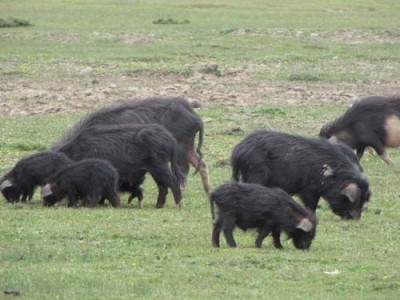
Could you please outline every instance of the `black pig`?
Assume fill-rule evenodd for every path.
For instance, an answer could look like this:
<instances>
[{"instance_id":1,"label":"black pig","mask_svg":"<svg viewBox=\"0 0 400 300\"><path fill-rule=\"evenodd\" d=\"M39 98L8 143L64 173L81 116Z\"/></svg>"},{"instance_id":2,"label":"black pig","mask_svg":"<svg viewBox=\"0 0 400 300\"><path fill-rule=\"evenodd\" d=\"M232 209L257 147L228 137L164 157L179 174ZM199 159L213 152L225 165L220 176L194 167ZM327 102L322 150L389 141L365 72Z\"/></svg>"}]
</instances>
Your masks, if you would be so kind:
<instances>
[{"instance_id":1,"label":"black pig","mask_svg":"<svg viewBox=\"0 0 400 300\"><path fill-rule=\"evenodd\" d=\"M169 131L177 141L179 150L178 163L182 173L186 176L188 173L190 164L198 170L202 179L203 187L207 194L210 190L208 168L202 157L201 147L203 143L204 129L203 121L196 113L186 99L182 98L171 98L155 97L137 101L128 101L102 108L90 114L85 118L76 124L69 134L59 143L52 148L55 150L59 149L64 144L71 140L83 130L89 127L128 124L151 124L153 123L161 125ZM198 144L195 148L195 140L198 132Z\"/></svg>"},{"instance_id":2,"label":"black pig","mask_svg":"<svg viewBox=\"0 0 400 300\"><path fill-rule=\"evenodd\" d=\"M17 162L13 169L8 172L1 180L0 189L3 195L8 202L17 202L21 200L23 202L30 201L34 193L36 187L44 185L47 178L62 168L72 163L72 160L62 153L47 151L36 153L24 158Z\"/></svg>"},{"instance_id":3,"label":"black pig","mask_svg":"<svg viewBox=\"0 0 400 300\"><path fill-rule=\"evenodd\" d=\"M152 176L158 187L159 191L156 207L161 208L164 206L169 187L171 188L176 204L180 206L181 200L181 194L180 185L184 183L184 178L177 164L177 160L178 150L176 141L172 135L162 126L155 124L135 124L131 125L98 126L90 127L80 131L75 137L62 145L57 151L64 153L74 160L81 160L87 158L95 158L107 160L116 168L119 174L121 191L128 191L140 197L139 185L143 182L145 172L149 172Z\"/></svg>"},{"instance_id":4,"label":"black pig","mask_svg":"<svg viewBox=\"0 0 400 300\"><path fill-rule=\"evenodd\" d=\"M51 206L67 197L69 207L77 205L81 198L84 206L94 207L103 199L108 199L111 204L115 207L120 207L120 200L117 191L118 173L112 165L106 161L98 159L85 159L67 166L49 178L47 184L41 189L41 195L45 206Z\"/></svg>"},{"instance_id":5,"label":"black pig","mask_svg":"<svg viewBox=\"0 0 400 300\"><path fill-rule=\"evenodd\" d=\"M369 184L359 165L350 154L345 151L342 146L333 144L324 139L316 139L308 138L276 132L266 131L256 131L240 142L233 150L231 159L233 170L232 176L236 180L251 183L256 183L271 187L280 187L291 195L298 194L307 208L315 211L320 197L325 198L333 212L345 219L359 219L365 204L370 198Z\"/></svg>"},{"instance_id":6,"label":"black pig","mask_svg":"<svg viewBox=\"0 0 400 300\"><path fill-rule=\"evenodd\" d=\"M400 97L395 97L387 98L379 96L372 96L363 99L355 103L340 117L336 120L323 126L320 132L320 137L328 138L331 141L339 141L344 143L356 150L359 160L363 155L366 147L371 146L389 166L393 164L386 151L385 147L396 147L400 146Z\"/></svg>"},{"instance_id":7,"label":"black pig","mask_svg":"<svg viewBox=\"0 0 400 300\"><path fill-rule=\"evenodd\" d=\"M255 228L258 230L258 236L255 243L256 247L260 248L264 239L272 232L273 241L276 248L282 248L280 237L281 231L285 232L292 241L295 247L302 250L309 249L316 233L317 220L314 213L304 208L295 201L284 191L278 188L270 188L255 184L240 183L232 182L221 186L211 193L210 197L211 205L217 204L219 215L214 225L212 236L212 242L215 247L219 247L220 243L219 239L221 230L223 231L228 245L231 247L236 247L236 243L233 237L233 231L236 226L243 230Z\"/></svg>"}]
</instances>

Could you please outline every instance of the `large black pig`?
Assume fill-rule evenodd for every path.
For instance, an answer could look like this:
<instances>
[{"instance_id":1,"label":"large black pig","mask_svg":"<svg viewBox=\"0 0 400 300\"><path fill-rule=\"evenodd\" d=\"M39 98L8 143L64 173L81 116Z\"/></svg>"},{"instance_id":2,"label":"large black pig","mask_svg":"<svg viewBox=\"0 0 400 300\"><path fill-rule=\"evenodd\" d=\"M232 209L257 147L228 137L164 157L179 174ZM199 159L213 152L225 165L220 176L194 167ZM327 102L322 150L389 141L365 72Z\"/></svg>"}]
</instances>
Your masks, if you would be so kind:
<instances>
[{"instance_id":1,"label":"large black pig","mask_svg":"<svg viewBox=\"0 0 400 300\"><path fill-rule=\"evenodd\" d=\"M388 98L379 96L372 96L363 99L355 103L340 117L334 121L323 126L320 132L320 137L328 138L332 141L341 141L357 151L357 155L360 160L364 153L366 147L372 147L388 165L394 164L389 157L385 147L396 147L400 146L400 97L392 97Z\"/></svg>"},{"instance_id":2,"label":"large black pig","mask_svg":"<svg viewBox=\"0 0 400 300\"><path fill-rule=\"evenodd\" d=\"M128 101L102 108L90 114L85 118L78 122L68 135L52 149L56 150L87 128L95 126L102 126L126 124L150 124L155 123L163 126L172 134L177 141L179 150L178 163L182 173L186 176L188 173L190 164L198 170L202 179L203 187L207 194L210 190L208 168L205 162L202 158L201 148L203 143L204 129L203 121L196 113L186 99L182 98L155 97L137 101ZM195 148L195 140L198 132L198 144Z\"/></svg>"},{"instance_id":3,"label":"large black pig","mask_svg":"<svg viewBox=\"0 0 400 300\"><path fill-rule=\"evenodd\" d=\"M36 186L43 186L49 176L55 173L62 168L72 163L72 160L62 153L49 151L43 151L45 152L36 153L26 157L17 162L13 169L8 172L1 180L0 189L3 195L8 202L17 202L21 200L23 202L29 201L32 199Z\"/></svg>"},{"instance_id":4,"label":"large black pig","mask_svg":"<svg viewBox=\"0 0 400 300\"><path fill-rule=\"evenodd\" d=\"M67 197L69 207L77 205L80 199L84 206L94 207L103 199L107 199L115 207L120 207L120 200L117 191L118 173L110 163L104 160L96 159L85 159L69 165L59 171L48 179L48 183L41 189L41 195L45 206L51 206Z\"/></svg>"},{"instance_id":5,"label":"large black pig","mask_svg":"<svg viewBox=\"0 0 400 300\"><path fill-rule=\"evenodd\" d=\"M307 138L283 133L268 131L256 131L245 138L234 148L231 159L233 170L232 176L236 180L251 183L257 183L265 186L280 187L291 195L298 194L307 208L315 211L320 197L325 198L333 212L345 219L359 219L365 204L370 199L370 193L368 180L361 170L359 165L343 148L324 139Z\"/></svg>"},{"instance_id":6,"label":"large black pig","mask_svg":"<svg viewBox=\"0 0 400 300\"><path fill-rule=\"evenodd\" d=\"M120 185L123 191L129 191L133 194L136 193L140 197L140 185L143 181L145 172L149 172L152 176L158 187L159 191L156 207L161 208L164 206L169 187L171 188L176 205L180 205L181 201L181 193L180 186L185 181L177 163L178 150L176 141L172 135L162 126L155 124L134 124L132 125L95 126L81 130L77 134L59 147L58 151L64 153L74 161L90 158L104 159L112 163L119 173Z\"/></svg>"},{"instance_id":7,"label":"large black pig","mask_svg":"<svg viewBox=\"0 0 400 300\"><path fill-rule=\"evenodd\" d=\"M256 184L252 184L232 182L221 186L211 193L210 197L211 205L217 204L219 213L214 225L212 236L212 242L215 247L219 247L220 243L219 239L221 230L223 231L228 245L231 247L236 247L236 243L233 237L233 231L236 226L243 230L254 228L258 230L258 236L255 243L256 247L260 248L264 239L272 232L273 241L276 248L283 248L280 239L280 235L283 230L293 242L295 248L304 250L309 249L316 233L317 220L314 213L304 208L290 197L286 192L278 188L269 188Z\"/></svg>"}]
</instances>

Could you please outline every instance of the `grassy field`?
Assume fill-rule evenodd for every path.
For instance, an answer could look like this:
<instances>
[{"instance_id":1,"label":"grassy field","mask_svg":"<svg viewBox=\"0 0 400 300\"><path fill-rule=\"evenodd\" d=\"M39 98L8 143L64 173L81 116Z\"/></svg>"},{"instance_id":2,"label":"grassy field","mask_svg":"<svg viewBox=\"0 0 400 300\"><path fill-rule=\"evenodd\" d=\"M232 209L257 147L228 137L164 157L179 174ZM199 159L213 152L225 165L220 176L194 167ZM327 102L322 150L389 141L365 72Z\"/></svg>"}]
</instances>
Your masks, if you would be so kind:
<instances>
[{"instance_id":1,"label":"grassy field","mask_svg":"<svg viewBox=\"0 0 400 300\"><path fill-rule=\"evenodd\" d=\"M229 249L222 237L220 250L211 247L212 225L209 206L198 176L189 176L182 210L175 209L170 193L165 209L154 209L157 192L151 177L144 184L145 199L141 210L127 204L127 195L123 195L123 206L120 210L109 207L71 209L61 206L44 209L36 192L33 204L11 205L0 199L0 299L12 298L3 291L18 291L21 299L252 299L264 297L270 299L396 299L400 293L400 208L398 187L400 152L394 149L389 152L397 166L388 168L372 151L363 158L362 164L370 181L373 194L369 208L360 221L342 221L330 211L323 199L318 211L319 225L311 251L297 251L290 241L283 241L284 250L276 250L268 236L262 249L254 248L255 232L234 232L239 248ZM278 1L118 1L20 1L0 1L0 17L13 17L29 21L33 27L0 28L0 106L10 81L23 90L25 84L74 79L76 67L93 67L93 76L124 76L131 74L150 76L168 73L189 76L197 62L217 61L221 68L262 65L266 68L255 68L251 83L282 81L288 84L300 81L323 83L400 80L400 17L400 4L396 1ZM211 183L214 188L230 179L230 167L227 163L232 147L254 129L266 128L315 137L323 123L340 115L347 105L330 103L291 105L250 104L246 105L223 105L209 102L196 111L205 121L206 136L203 151L210 170ZM4 174L22 157L49 147L86 112L42 114L28 116L0 115L0 175Z\"/></svg>"}]
</instances>

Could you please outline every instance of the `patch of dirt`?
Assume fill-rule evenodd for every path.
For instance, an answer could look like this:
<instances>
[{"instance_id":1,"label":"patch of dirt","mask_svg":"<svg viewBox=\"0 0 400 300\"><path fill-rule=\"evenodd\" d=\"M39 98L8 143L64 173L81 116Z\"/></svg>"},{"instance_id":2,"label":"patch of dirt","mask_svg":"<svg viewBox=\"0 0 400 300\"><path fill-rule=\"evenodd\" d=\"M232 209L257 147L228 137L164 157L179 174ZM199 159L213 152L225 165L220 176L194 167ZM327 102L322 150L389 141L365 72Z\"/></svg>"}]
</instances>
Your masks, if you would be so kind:
<instances>
[{"instance_id":1,"label":"patch of dirt","mask_svg":"<svg viewBox=\"0 0 400 300\"><path fill-rule=\"evenodd\" d=\"M228 105L277 104L296 105L316 103L350 103L365 96L374 95L390 96L398 92L399 82L376 82L368 81L357 83L320 83L316 82L276 81L254 79L254 75L260 66L250 65L245 68L229 68L215 72L204 72L204 69L211 65L214 69L218 67L213 64L207 64L197 67L191 75L181 75L169 73L143 73L126 76L95 76L92 68L88 67L77 70L74 75L60 80L36 81L28 79L0 80L0 114L14 116L85 111L108 104L129 99L140 99L153 96L182 96L192 101L205 105L212 103L220 103Z\"/></svg>"}]
</instances>

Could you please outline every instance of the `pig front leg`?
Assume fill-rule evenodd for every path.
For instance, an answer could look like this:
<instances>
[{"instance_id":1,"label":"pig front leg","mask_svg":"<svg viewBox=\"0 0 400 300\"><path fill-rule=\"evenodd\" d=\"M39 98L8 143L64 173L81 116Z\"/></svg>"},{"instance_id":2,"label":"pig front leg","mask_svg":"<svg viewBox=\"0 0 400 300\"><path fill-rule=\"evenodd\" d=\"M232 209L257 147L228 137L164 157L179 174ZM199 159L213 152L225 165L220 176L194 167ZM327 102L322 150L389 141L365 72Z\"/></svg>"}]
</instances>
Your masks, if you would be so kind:
<instances>
[{"instance_id":1,"label":"pig front leg","mask_svg":"<svg viewBox=\"0 0 400 300\"><path fill-rule=\"evenodd\" d=\"M283 247L281 243L280 238L281 231L275 228L275 229L272 230L273 242L273 243L275 247L275 248L279 249L283 249Z\"/></svg>"},{"instance_id":2,"label":"pig front leg","mask_svg":"<svg viewBox=\"0 0 400 300\"><path fill-rule=\"evenodd\" d=\"M258 233L259 233L257 238L255 242L255 246L258 248L260 248L262 247L262 243L264 239L268 236L271 231L270 228L259 228Z\"/></svg>"},{"instance_id":3,"label":"pig front leg","mask_svg":"<svg viewBox=\"0 0 400 300\"><path fill-rule=\"evenodd\" d=\"M311 211L315 212L318 207L318 204L320 196L319 194L315 195L314 193L308 192L300 192L299 195L306 208L310 209Z\"/></svg>"}]
</instances>

